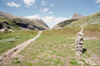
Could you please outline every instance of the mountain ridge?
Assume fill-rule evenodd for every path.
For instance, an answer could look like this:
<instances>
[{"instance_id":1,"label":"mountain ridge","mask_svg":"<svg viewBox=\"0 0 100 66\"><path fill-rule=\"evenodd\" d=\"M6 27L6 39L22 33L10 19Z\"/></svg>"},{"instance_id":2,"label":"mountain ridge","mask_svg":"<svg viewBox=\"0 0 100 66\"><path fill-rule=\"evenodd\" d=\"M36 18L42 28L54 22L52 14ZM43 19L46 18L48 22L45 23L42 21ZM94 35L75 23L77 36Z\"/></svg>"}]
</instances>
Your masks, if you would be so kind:
<instances>
[{"instance_id":1,"label":"mountain ridge","mask_svg":"<svg viewBox=\"0 0 100 66\"><path fill-rule=\"evenodd\" d=\"M53 27L53 29L57 29L67 27L79 27L88 25L98 23L100 23L100 12L95 13L88 16L84 16L80 18L76 17L74 16L76 15L77 16L77 14L75 14L74 15L71 19L63 21L57 24ZM77 19L76 20L76 18L77 18Z\"/></svg>"},{"instance_id":2,"label":"mountain ridge","mask_svg":"<svg viewBox=\"0 0 100 66\"><path fill-rule=\"evenodd\" d=\"M3 26L5 24L6 26L3 27L0 27L0 28L8 28L8 29L12 27L15 27L15 25L20 28L22 27L22 28L25 28L30 30L49 30L49 28L47 24L43 22L43 20L39 20L39 19L28 19L28 18L20 17L20 16L16 16L0 11L0 24L2 24L1 26ZM14 26L12 24L14 24ZM5 22L7 22L5 23ZM13 23L11 24L11 23ZM8 24L7 24L8 23ZM9 25L8 24L9 24ZM9 28L8 27L9 27Z\"/></svg>"}]
</instances>

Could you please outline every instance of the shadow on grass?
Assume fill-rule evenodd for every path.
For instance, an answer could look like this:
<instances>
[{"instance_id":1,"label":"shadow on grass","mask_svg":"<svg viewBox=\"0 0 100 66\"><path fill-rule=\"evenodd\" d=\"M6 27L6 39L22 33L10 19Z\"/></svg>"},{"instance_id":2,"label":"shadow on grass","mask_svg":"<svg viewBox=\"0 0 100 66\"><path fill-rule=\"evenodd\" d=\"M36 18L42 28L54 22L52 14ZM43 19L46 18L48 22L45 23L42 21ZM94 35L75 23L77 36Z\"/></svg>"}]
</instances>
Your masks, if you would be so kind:
<instances>
[{"instance_id":1,"label":"shadow on grass","mask_svg":"<svg viewBox=\"0 0 100 66\"><path fill-rule=\"evenodd\" d=\"M83 52L82 53L86 52L88 50L85 48L83 48Z\"/></svg>"}]
</instances>

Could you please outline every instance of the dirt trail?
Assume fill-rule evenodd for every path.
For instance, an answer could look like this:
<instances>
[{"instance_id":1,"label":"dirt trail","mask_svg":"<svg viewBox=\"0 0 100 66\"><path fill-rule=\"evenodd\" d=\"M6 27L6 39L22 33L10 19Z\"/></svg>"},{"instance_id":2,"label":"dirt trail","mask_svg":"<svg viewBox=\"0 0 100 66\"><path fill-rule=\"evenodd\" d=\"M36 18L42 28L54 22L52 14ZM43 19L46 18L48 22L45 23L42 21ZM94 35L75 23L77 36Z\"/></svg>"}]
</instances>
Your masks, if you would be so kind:
<instances>
[{"instance_id":1,"label":"dirt trail","mask_svg":"<svg viewBox=\"0 0 100 66\"><path fill-rule=\"evenodd\" d=\"M11 49L6 52L1 56L0 57L0 62L4 62L14 57L18 56L18 53L22 50L29 44L36 39L41 35L42 31L39 31L37 36L32 39L31 39L20 44L12 49Z\"/></svg>"}]
</instances>

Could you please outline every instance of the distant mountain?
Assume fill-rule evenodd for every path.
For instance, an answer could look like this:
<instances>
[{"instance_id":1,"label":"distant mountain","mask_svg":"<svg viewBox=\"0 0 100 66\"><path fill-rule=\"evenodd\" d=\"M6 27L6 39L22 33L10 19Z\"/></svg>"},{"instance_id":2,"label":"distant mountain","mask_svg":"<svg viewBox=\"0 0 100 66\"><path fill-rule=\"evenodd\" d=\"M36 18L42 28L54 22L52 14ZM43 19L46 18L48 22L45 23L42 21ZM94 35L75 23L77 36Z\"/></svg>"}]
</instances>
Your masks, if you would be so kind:
<instances>
[{"instance_id":1,"label":"distant mountain","mask_svg":"<svg viewBox=\"0 0 100 66\"><path fill-rule=\"evenodd\" d=\"M26 30L24 29L37 30L48 30L49 28L42 20L38 19L30 19L22 17L16 16L3 12L0 11L0 29L5 28L17 30L21 29L24 30L22 29Z\"/></svg>"},{"instance_id":2,"label":"distant mountain","mask_svg":"<svg viewBox=\"0 0 100 66\"><path fill-rule=\"evenodd\" d=\"M75 13L71 18L72 19L79 19L85 17L85 16Z\"/></svg>"},{"instance_id":3,"label":"distant mountain","mask_svg":"<svg viewBox=\"0 0 100 66\"><path fill-rule=\"evenodd\" d=\"M71 23L74 21L75 21L84 17L85 17L85 16L75 13L71 18L71 19L63 21L54 26L53 29L57 29L62 28Z\"/></svg>"},{"instance_id":4,"label":"distant mountain","mask_svg":"<svg viewBox=\"0 0 100 66\"><path fill-rule=\"evenodd\" d=\"M65 27L79 27L92 24L99 23L100 23L100 12L87 16L83 16L78 14L74 14L71 19L63 21L54 26L53 29L57 29Z\"/></svg>"},{"instance_id":5,"label":"distant mountain","mask_svg":"<svg viewBox=\"0 0 100 66\"><path fill-rule=\"evenodd\" d=\"M79 27L89 25L93 24L100 23L100 12L93 14L82 18L78 20L74 21L71 23L65 26L66 27Z\"/></svg>"}]
</instances>

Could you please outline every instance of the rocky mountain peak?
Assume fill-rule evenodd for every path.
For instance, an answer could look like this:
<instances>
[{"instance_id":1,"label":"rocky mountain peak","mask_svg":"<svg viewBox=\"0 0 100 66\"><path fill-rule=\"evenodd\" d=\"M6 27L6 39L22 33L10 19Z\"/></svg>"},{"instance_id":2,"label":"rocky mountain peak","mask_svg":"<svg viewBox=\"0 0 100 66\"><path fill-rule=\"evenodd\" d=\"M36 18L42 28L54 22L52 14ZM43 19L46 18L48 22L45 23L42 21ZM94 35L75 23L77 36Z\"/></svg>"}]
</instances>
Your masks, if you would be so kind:
<instances>
[{"instance_id":1,"label":"rocky mountain peak","mask_svg":"<svg viewBox=\"0 0 100 66\"><path fill-rule=\"evenodd\" d=\"M72 19L79 19L85 17L85 16L75 13L71 18Z\"/></svg>"}]
</instances>

